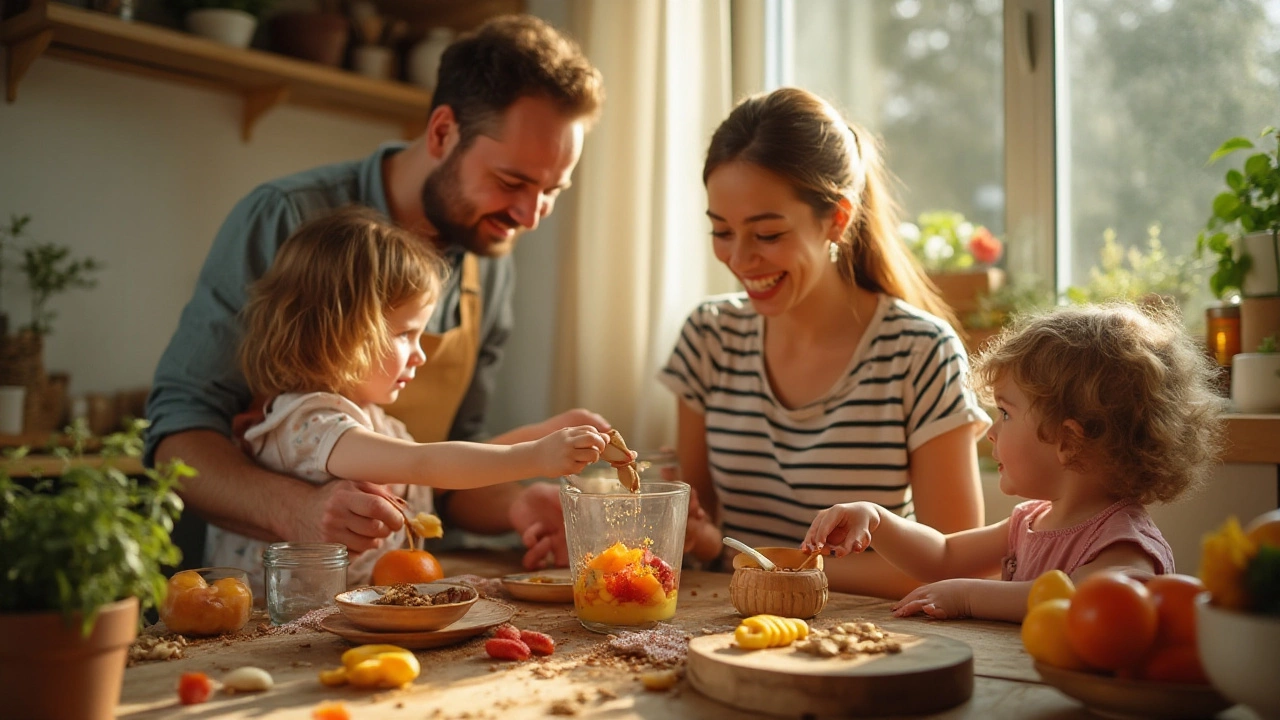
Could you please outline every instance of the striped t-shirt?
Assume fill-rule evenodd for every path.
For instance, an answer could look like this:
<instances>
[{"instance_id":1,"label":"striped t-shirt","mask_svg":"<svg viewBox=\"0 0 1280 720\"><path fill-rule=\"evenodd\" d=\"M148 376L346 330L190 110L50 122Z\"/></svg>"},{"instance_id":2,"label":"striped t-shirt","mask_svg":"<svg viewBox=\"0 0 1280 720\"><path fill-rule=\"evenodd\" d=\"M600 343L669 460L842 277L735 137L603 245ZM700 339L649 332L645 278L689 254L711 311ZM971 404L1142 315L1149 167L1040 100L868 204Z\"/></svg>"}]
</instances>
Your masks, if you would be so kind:
<instances>
[{"instance_id":1,"label":"striped t-shirt","mask_svg":"<svg viewBox=\"0 0 1280 720\"><path fill-rule=\"evenodd\" d=\"M694 410L704 414L710 473L719 497L724 532L752 545L799 545L818 510L859 499L874 502L907 518L914 517L909 471L909 453L937 436L966 425L976 424L975 433L985 431L991 422L967 384L968 361L962 344L949 324L902 301L881 295L874 315L845 372L823 398L791 410L778 403L768 382L762 355L764 323L743 293L710 298L689 316L660 380Z\"/></svg>"}]
</instances>

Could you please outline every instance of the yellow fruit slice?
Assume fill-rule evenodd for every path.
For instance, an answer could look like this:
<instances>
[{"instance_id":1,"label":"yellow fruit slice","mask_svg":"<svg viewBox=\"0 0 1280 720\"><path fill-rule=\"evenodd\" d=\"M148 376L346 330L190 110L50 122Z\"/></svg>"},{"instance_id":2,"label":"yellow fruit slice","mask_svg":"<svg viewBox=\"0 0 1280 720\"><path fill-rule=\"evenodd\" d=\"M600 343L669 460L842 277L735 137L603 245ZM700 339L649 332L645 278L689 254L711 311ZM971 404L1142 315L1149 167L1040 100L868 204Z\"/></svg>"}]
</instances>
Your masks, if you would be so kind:
<instances>
[{"instance_id":1,"label":"yellow fruit slice","mask_svg":"<svg viewBox=\"0 0 1280 720\"><path fill-rule=\"evenodd\" d=\"M1039 603L1029 611L1023 621L1021 632L1021 637L1024 647L1031 656L1039 661L1055 667L1074 670L1085 670L1089 667L1072 649L1068 643L1066 633L1066 615L1070 605L1069 600L1062 598L1056 598Z\"/></svg>"}]
</instances>

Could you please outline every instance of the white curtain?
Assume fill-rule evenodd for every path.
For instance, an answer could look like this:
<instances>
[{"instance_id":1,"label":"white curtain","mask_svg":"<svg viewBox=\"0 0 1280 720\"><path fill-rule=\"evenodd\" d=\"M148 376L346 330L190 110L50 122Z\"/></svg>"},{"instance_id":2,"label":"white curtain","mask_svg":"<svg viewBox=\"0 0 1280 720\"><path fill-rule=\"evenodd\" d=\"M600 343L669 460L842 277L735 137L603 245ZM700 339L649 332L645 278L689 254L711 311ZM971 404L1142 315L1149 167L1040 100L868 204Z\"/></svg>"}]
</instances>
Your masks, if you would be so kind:
<instances>
[{"instance_id":1,"label":"white curtain","mask_svg":"<svg viewBox=\"0 0 1280 720\"><path fill-rule=\"evenodd\" d=\"M603 75L607 95L601 120L589 135L576 177L561 278L553 404L558 407L585 406L604 414L637 449L655 448L674 443L676 401L656 380L688 312L705 296L734 289L732 279L711 254L701 170L710 134L731 108L729 0L573 0L570 6L572 31Z\"/></svg>"}]
</instances>

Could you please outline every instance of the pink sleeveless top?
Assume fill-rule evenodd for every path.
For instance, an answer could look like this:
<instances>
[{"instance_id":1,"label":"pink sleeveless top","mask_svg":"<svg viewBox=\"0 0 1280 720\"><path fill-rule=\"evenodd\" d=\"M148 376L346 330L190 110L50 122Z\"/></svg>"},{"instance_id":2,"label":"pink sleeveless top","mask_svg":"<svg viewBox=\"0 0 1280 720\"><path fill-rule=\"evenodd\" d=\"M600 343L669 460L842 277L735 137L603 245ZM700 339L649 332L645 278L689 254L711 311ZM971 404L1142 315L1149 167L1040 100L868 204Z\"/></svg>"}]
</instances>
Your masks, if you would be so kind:
<instances>
[{"instance_id":1,"label":"pink sleeveless top","mask_svg":"<svg viewBox=\"0 0 1280 720\"><path fill-rule=\"evenodd\" d=\"M1002 580L1030 581L1049 570L1058 569L1070 575L1081 566L1093 561L1104 549L1119 543L1131 543L1138 546L1152 559L1156 574L1174 573L1174 561L1171 549L1143 506L1133 501L1118 501L1085 522L1070 528L1044 531L1032 531L1033 522L1050 509L1051 501L1034 500L1021 503L1014 508L1009 524L1009 553L1002 561Z\"/></svg>"}]
</instances>

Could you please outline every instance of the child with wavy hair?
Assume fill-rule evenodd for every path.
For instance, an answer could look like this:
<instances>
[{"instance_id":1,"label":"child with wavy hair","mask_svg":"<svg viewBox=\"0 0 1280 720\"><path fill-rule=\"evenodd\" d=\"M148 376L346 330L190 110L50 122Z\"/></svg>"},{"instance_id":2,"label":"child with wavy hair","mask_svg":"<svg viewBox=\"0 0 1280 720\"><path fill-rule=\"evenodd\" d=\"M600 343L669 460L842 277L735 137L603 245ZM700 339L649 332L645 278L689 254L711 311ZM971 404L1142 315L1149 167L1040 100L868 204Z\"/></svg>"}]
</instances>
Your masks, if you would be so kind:
<instances>
[{"instance_id":1,"label":"child with wavy hair","mask_svg":"<svg viewBox=\"0 0 1280 720\"><path fill-rule=\"evenodd\" d=\"M1174 572L1172 552L1144 506L1173 500L1205 479L1215 465L1222 434L1221 402L1212 390L1215 369L1170 310L1119 304L1064 308L1020 319L976 357L972 377L980 393L996 407L995 423L988 434L1004 493L1031 499L1016 506L1010 518L988 526L947 535L864 502L832 506L818 514L804 539L803 550L829 549L837 556L872 548L901 569L926 584L909 593L893 607L899 617L921 612L936 618L971 617L1017 621L1023 618L1031 581L1048 570L1060 569L1077 581L1105 567L1140 575Z\"/></svg>"},{"instance_id":2,"label":"child with wavy hair","mask_svg":"<svg viewBox=\"0 0 1280 720\"><path fill-rule=\"evenodd\" d=\"M431 488L467 489L536 477L555 477L576 472L597 459L609 440L591 426L566 427L529 441L507 445L467 442L416 443L401 422L389 416L381 406L392 403L426 360L420 342L442 286L446 266L429 245L370 210L352 206L307 223L286 240L267 272L251 287L243 315L244 335L240 350L240 365L254 397L264 401L264 415L243 433L245 448L264 466L319 485L340 478L362 482L367 490L394 500L407 494L409 510L431 512ZM221 563L259 572L263 542L211 527L212 556ZM363 552L349 568L349 581L365 582L380 551ZM402 539L402 530L387 537L381 550L396 548ZM427 486L418 492L408 492L410 486Z\"/></svg>"}]
</instances>

